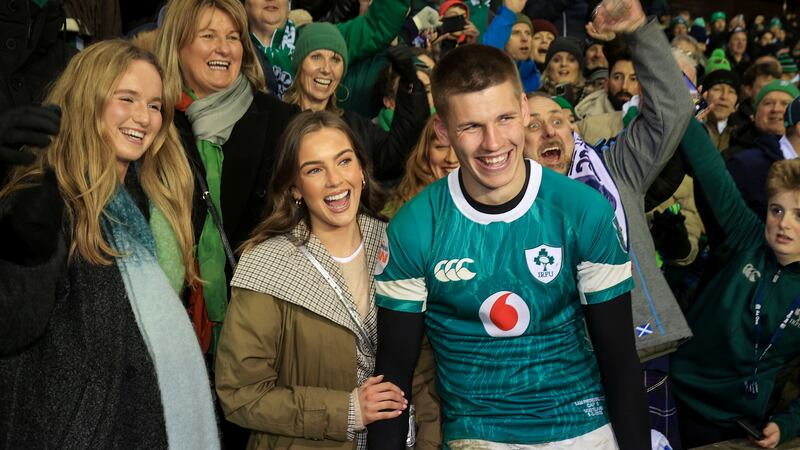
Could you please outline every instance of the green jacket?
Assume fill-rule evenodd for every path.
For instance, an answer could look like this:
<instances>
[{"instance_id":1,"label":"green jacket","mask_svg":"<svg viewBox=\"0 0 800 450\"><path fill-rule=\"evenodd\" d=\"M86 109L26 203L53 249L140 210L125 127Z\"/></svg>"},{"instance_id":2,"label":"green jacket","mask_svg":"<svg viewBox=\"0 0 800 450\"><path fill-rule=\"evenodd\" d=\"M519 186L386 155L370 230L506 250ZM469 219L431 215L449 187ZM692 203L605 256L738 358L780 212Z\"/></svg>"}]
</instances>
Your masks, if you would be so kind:
<instances>
[{"instance_id":1,"label":"green jacket","mask_svg":"<svg viewBox=\"0 0 800 450\"><path fill-rule=\"evenodd\" d=\"M800 310L795 310L781 337L758 364L759 395L752 400L744 394L744 382L753 375L754 335L754 298L761 282L765 289L762 304L762 328L760 354L787 313L788 308L800 293L800 261L781 267L764 237L764 224L746 205L725 167L722 158L700 123L692 120L680 146L684 153L684 159L689 163L702 187L717 220L723 228L734 256L720 271L699 297L686 317L695 336L674 354L671 361L671 373L674 391L678 398L697 413L723 427L735 427L733 420L740 417L776 422L780 428L782 442L794 438L800 430L800 402L795 398L779 412L775 410L783 387L776 381L780 374L800 353Z\"/></svg>"},{"instance_id":2,"label":"green jacket","mask_svg":"<svg viewBox=\"0 0 800 450\"><path fill-rule=\"evenodd\" d=\"M334 24L341 33L347 45L348 55L348 66L352 66L362 60L371 56L388 45L398 35L405 20L410 0L376 0L371 5L366 14L355 18L346 22ZM294 71L291 63L297 37L297 31L291 21L287 21L287 25L274 33L270 43L261 43L252 32L250 36L258 52L262 52L271 65L278 82L278 95L282 96L285 91L293 83Z\"/></svg>"}]
</instances>

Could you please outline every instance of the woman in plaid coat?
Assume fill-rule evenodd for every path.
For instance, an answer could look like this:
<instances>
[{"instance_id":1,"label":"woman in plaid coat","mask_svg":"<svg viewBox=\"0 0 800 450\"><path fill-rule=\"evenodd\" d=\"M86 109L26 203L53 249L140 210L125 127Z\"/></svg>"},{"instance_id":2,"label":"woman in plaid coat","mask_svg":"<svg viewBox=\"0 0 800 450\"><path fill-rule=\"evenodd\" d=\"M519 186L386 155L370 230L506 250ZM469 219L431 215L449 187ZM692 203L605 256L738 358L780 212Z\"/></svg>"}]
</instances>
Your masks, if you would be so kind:
<instances>
[{"instance_id":1,"label":"woman in plaid coat","mask_svg":"<svg viewBox=\"0 0 800 450\"><path fill-rule=\"evenodd\" d=\"M379 218L380 194L360 145L344 122L331 112L305 112L294 118L283 135L270 188L271 214L256 228L243 253L232 282L231 302L221 337L216 364L217 390L227 419L252 430L248 448L366 448L365 424L397 416L408 406L401 390L373 374L377 324L371 268L381 256L381 241L387 224Z\"/></svg>"}]
</instances>

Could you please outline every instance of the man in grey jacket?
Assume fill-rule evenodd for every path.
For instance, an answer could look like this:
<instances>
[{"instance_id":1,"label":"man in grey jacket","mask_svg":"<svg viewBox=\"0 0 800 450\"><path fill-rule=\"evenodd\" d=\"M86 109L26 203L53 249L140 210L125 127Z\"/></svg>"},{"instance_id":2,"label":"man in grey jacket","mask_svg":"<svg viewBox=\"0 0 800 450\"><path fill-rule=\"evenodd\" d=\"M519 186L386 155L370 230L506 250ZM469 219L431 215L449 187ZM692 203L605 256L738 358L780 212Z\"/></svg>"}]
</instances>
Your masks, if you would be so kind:
<instances>
[{"instance_id":1,"label":"man in grey jacket","mask_svg":"<svg viewBox=\"0 0 800 450\"><path fill-rule=\"evenodd\" d=\"M679 143L693 112L691 99L665 37L655 21L651 21L627 36L642 96L639 115L618 135L616 141L602 154L586 144L570 125L560 106L543 94L530 95L528 102L532 120L526 135L525 154L550 169L587 183L604 194L615 208L621 226L620 235L628 246L634 274L635 287L631 294L637 349L642 362L673 352L679 344L691 336L691 332L673 294L656 264L656 254L643 207L645 194L671 157Z\"/></svg>"}]
</instances>

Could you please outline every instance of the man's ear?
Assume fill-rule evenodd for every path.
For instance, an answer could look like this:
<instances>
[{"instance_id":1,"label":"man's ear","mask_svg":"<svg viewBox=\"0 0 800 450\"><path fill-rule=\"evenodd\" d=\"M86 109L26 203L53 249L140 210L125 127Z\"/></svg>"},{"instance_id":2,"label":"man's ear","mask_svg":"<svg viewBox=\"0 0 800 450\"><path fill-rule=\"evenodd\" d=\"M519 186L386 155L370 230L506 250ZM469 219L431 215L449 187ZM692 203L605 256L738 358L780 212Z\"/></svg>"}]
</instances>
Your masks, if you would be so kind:
<instances>
[{"instance_id":1,"label":"man's ear","mask_svg":"<svg viewBox=\"0 0 800 450\"><path fill-rule=\"evenodd\" d=\"M442 118L440 114L437 114L434 118L433 126L438 139L442 144L447 145L452 145L449 137L447 131L447 125Z\"/></svg>"},{"instance_id":2,"label":"man's ear","mask_svg":"<svg viewBox=\"0 0 800 450\"><path fill-rule=\"evenodd\" d=\"M522 119L523 126L527 127L530 123L531 118L530 117L530 113L526 94L522 92L521 96L520 103Z\"/></svg>"}]
</instances>

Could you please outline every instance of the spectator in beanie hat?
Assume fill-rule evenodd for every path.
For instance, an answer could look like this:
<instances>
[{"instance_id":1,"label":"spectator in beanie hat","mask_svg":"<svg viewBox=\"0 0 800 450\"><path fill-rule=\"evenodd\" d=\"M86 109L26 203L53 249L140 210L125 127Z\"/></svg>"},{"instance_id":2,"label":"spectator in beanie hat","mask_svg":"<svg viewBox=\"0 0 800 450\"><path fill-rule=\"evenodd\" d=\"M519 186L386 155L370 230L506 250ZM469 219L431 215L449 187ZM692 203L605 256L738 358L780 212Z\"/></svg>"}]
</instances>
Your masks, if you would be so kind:
<instances>
[{"instance_id":1,"label":"spectator in beanie hat","mask_svg":"<svg viewBox=\"0 0 800 450\"><path fill-rule=\"evenodd\" d=\"M727 16L726 16L725 12L717 11L711 14L710 18L712 33L725 33L726 29Z\"/></svg>"},{"instance_id":2,"label":"spectator in beanie hat","mask_svg":"<svg viewBox=\"0 0 800 450\"><path fill-rule=\"evenodd\" d=\"M604 42L592 38L588 38L585 43L585 49L584 53L585 57L585 67L584 71L587 73L598 68L608 68L608 61L605 55L604 48Z\"/></svg>"},{"instance_id":3,"label":"spectator in beanie hat","mask_svg":"<svg viewBox=\"0 0 800 450\"><path fill-rule=\"evenodd\" d=\"M747 31L743 28L735 28L728 36L727 41L726 56L731 64L731 68L741 79L744 75L744 73L751 64L751 59L747 52L748 40Z\"/></svg>"},{"instance_id":4,"label":"spectator in beanie hat","mask_svg":"<svg viewBox=\"0 0 800 450\"><path fill-rule=\"evenodd\" d=\"M678 15L672 19L671 26L672 36L684 35L688 34L689 28L689 24L687 20L682 16Z\"/></svg>"},{"instance_id":5,"label":"spectator in beanie hat","mask_svg":"<svg viewBox=\"0 0 800 450\"><path fill-rule=\"evenodd\" d=\"M800 142L797 123L800 116L800 106L798 102L800 90L791 83L783 80L775 80L762 88L756 99L757 109L755 123L764 133L756 139L754 147L742 151L730 157L727 164L730 173L748 206L756 213L765 216L767 209L766 179L770 166L777 161L797 158Z\"/></svg>"},{"instance_id":6,"label":"spectator in beanie hat","mask_svg":"<svg viewBox=\"0 0 800 450\"><path fill-rule=\"evenodd\" d=\"M717 68L707 73L703 81L702 88L703 97L709 105L710 111L705 120L705 125L716 148L721 151L728 148L733 127L729 125L728 119L737 109L740 81L738 75L730 70L722 68Z\"/></svg>"},{"instance_id":7,"label":"spectator in beanie hat","mask_svg":"<svg viewBox=\"0 0 800 450\"><path fill-rule=\"evenodd\" d=\"M555 26L550 22L544 19L532 19L533 33L531 55L536 64L539 71L543 72L547 55L547 51L552 42L559 34Z\"/></svg>"},{"instance_id":8,"label":"spectator in beanie hat","mask_svg":"<svg viewBox=\"0 0 800 450\"><path fill-rule=\"evenodd\" d=\"M583 76L583 51L581 42L575 37L559 37L550 44L545 62L545 68L542 78L541 90L552 96L561 95L575 105L581 98L585 80Z\"/></svg>"}]
</instances>

